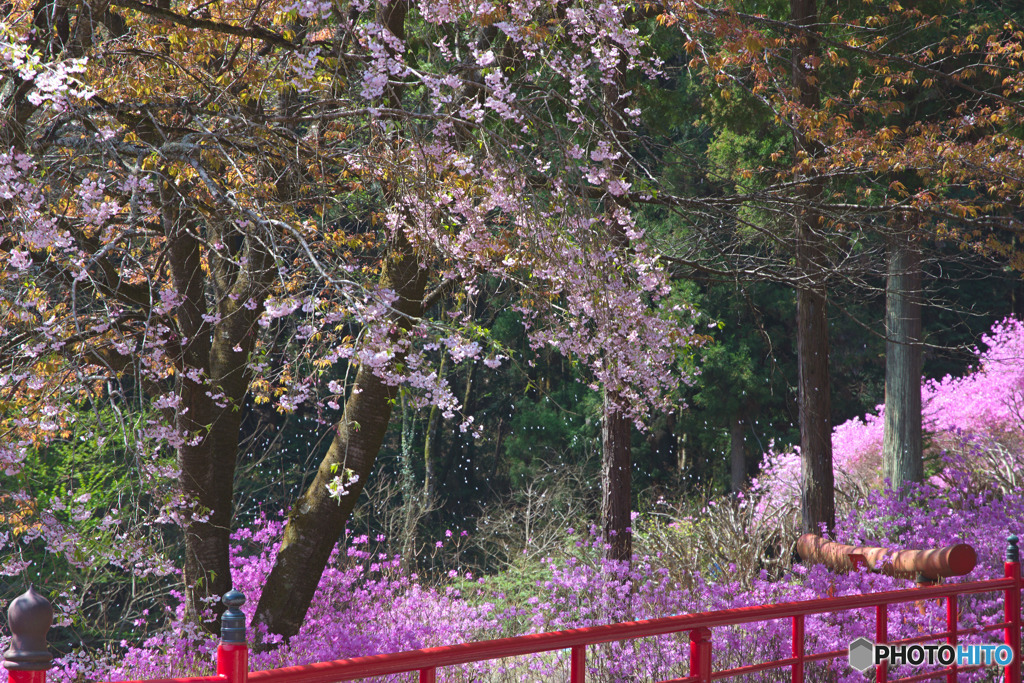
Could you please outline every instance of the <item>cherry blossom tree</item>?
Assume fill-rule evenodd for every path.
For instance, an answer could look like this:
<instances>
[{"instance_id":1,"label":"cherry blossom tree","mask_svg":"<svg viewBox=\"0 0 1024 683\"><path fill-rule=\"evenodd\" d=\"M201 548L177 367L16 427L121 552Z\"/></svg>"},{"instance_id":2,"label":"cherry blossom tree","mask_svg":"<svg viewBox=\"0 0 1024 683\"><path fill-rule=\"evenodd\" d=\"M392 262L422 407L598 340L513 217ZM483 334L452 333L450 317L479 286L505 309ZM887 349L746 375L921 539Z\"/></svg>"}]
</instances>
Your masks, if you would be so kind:
<instances>
[{"instance_id":1,"label":"cherry blossom tree","mask_svg":"<svg viewBox=\"0 0 1024 683\"><path fill-rule=\"evenodd\" d=\"M61 438L59 414L68 402L110 401L140 416L127 427L138 432L151 475L174 478L162 515L184 528L187 605L201 619L206 601L231 587L228 546L241 420L252 404L317 413L333 439L308 488L293 504L255 619L267 632L288 637L296 632L330 555L377 456L399 387L408 387L415 402L456 416L462 407L427 358L441 351L453 362L500 366L508 354L461 309L436 318L437 302L476 293L487 278L513 286L532 346L549 346L572 358L609 397L608 415L642 424L651 411L666 408L679 378L677 356L692 340L692 310L659 305L669 290L663 270L625 203L614 201L630 191L621 131L640 122L627 90L608 100L608 83L660 69L620 3L516 2L500 7L488 2L287 2L155 3L119 0L87 12L52 3L19 6L3 29L6 61L2 167L5 358L4 392L24 413L11 421L4 462L13 475L28 446ZM160 454L174 453L174 472L155 471ZM47 541L56 549L65 531L54 529ZM462 429L473 432L472 415L463 415Z\"/></svg>"},{"instance_id":2,"label":"cherry blossom tree","mask_svg":"<svg viewBox=\"0 0 1024 683\"><path fill-rule=\"evenodd\" d=\"M287 637L297 632L323 570L375 462L399 391L454 418L463 408L430 359L501 367L509 353L460 305L496 281L511 289L531 343L571 357L606 397L605 422L619 470L630 421L642 424L652 411L670 408L681 375L677 356L695 343L693 310L665 304L669 289L663 262L685 263L685 255L659 253L635 215L644 204L667 208L714 240L724 221L739 222L774 245L767 258L738 265L745 273L797 285L809 307L805 356L827 371L823 308L831 277L871 250L860 236L912 214L927 216L941 236L996 250L987 230L1003 209L987 197L1019 206L1020 140L1007 132L1019 119L1020 73L1005 71L1019 56L1019 34L1012 26L988 40L982 27L941 43L936 54L897 54L874 24L817 19L813 3L796 3L787 19L745 13L725 5L527 0L349 1L303 0L113 0L98 5L19 0L2 27L3 73L0 166L4 326L5 469L14 475L28 448L62 437L67 406L103 402L119 407L153 481L173 480L160 510L184 529L187 606L200 619L205 601L230 587L229 540L242 417L254 405L315 414L331 443L308 487L293 504L254 621L268 632ZM692 197L675 194L638 158L644 118L633 93L666 73L650 37L665 30L682 42L692 73L725 92L744 93L797 144L742 172L761 181L744 194ZM899 108L904 88L938 82L985 94L955 118L895 131L885 118ZM809 523L828 522L827 433L803 481L815 495ZM872 74L835 95L819 84L855 59ZM965 51L999 85L977 83L970 72L943 72L944 56ZM879 179L909 167L921 178L920 191ZM819 432L828 418L827 396L804 419ZM608 501L606 529L622 527L623 505ZM67 531L52 525L44 532L53 548L68 547ZM891 5L871 21L879 25L915 10ZM772 220L751 220L744 208L754 207ZM461 415L461 429L473 433L472 415Z\"/></svg>"}]
</instances>

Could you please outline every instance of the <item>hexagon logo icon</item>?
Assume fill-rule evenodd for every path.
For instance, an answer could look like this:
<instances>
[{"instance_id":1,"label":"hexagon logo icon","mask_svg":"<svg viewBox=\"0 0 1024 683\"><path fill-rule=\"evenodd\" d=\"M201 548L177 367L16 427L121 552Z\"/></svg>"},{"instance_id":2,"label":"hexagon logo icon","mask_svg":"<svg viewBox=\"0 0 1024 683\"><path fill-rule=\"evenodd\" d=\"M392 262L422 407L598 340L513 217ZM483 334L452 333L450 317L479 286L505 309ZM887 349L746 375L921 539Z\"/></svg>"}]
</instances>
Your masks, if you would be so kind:
<instances>
[{"instance_id":1,"label":"hexagon logo icon","mask_svg":"<svg viewBox=\"0 0 1024 683\"><path fill-rule=\"evenodd\" d=\"M872 642L865 638L861 637L852 642L849 647L849 662L851 667L861 672L865 671L874 665L874 646Z\"/></svg>"}]
</instances>

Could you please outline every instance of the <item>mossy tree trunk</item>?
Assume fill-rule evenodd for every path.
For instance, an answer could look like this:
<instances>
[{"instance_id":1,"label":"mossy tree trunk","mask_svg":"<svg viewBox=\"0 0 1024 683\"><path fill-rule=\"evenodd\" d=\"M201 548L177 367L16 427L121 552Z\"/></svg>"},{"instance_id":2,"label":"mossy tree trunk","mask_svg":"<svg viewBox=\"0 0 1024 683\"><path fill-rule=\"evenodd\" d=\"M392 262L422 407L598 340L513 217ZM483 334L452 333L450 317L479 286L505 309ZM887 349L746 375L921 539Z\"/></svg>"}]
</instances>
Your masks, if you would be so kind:
<instances>
[{"instance_id":1,"label":"mossy tree trunk","mask_svg":"<svg viewBox=\"0 0 1024 683\"><path fill-rule=\"evenodd\" d=\"M886 364L883 454L883 472L895 491L908 482L920 482L924 478L922 432L921 374L922 356L922 336L921 291L922 281L920 252L909 236L900 236L894 239L890 247L886 301Z\"/></svg>"}]
</instances>

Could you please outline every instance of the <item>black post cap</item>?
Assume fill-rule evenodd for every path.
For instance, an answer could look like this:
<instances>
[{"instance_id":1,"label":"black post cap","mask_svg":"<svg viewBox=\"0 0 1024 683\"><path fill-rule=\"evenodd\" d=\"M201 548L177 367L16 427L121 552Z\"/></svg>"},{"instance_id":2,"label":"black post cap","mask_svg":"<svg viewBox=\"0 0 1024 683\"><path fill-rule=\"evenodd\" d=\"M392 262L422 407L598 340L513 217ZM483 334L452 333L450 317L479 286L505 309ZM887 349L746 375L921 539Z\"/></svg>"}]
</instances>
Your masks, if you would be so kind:
<instances>
[{"instance_id":1,"label":"black post cap","mask_svg":"<svg viewBox=\"0 0 1024 683\"><path fill-rule=\"evenodd\" d=\"M1008 543L1006 553L1006 562L1019 562L1019 557L1018 537L1014 534L1010 534L1007 539Z\"/></svg>"},{"instance_id":2,"label":"black post cap","mask_svg":"<svg viewBox=\"0 0 1024 683\"><path fill-rule=\"evenodd\" d=\"M53 608L47 599L30 587L27 591L13 600L8 609L8 621L12 636L9 648L3 654L5 668L12 671L44 671L50 668L53 658L48 650L46 636L52 624Z\"/></svg>"},{"instance_id":3,"label":"black post cap","mask_svg":"<svg viewBox=\"0 0 1024 683\"><path fill-rule=\"evenodd\" d=\"M246 643L246 637L245 616L240 607L246 603L246 596L241 592L233 589L223 595L222 602L227 608L221 617L221 643Z\"/></svg>"}]
</instances>

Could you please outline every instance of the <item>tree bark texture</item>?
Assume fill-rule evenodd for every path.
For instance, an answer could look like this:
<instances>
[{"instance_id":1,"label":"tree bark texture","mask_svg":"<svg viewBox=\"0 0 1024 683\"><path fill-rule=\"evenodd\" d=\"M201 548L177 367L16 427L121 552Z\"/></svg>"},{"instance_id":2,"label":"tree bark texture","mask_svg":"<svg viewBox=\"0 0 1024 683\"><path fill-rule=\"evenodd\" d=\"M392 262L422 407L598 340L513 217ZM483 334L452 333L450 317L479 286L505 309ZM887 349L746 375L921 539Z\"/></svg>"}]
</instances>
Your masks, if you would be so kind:
<instances>
[{"instance_id":1,"label":"tree bark texture","mask_svg":"<svg viewBox=\"0 0 1024 683\"><path fill-rule=\"evenodd\" d=\"M631 421L615 408L615 397L605 392L602 432L602 464L601 475L602 493L601 518L607 558L613 560L630 561L632 552L631 536Z\"/></svg>"},{"instance_id":2,"label":"tree bark texture","mask_svg":"<svg viewBox=\"0 0 1024 683\"><path fill-rule=\"evenodd\" d=\"M832 460L830 405L829 344L825 295L802 290L797 295L799 414L801 437L801 492L802 526L806 533L820 533L822 524L830 532L835 526L834 480Z\"/></svg>"},{"instance_id":3,"label":"tree bark texture","mask_svg":"<svg viewBox=\"0 0 1024 683\"><path fill-rule=\"evenodd\" d=\"M896 491L908 482L920 482L924 479L922 433L921 370L922 359L921 260L919 249L906 236L896 237L890 248L886 301L886 367L883 454L883 473Z\"/></svg>"},{"instance_id":4,"label":"tree bark texture","mask_svg":"<svg viewBox=\"0 0 1024 683\"><path fill-rule=\"evenodd\" d=\"M336 434L311 484L292 507L275 562L256 608L254 623L264 625L270 633L289 638L297 633L303 621L323 572L375 462L389 422L397 388L384 383L372 370L364 366L358 370L352 391L345 404L342 418L336 426ZM427 275L409 242L400 232L395 238L384 270L384 287L392 289L398 296L392 316L395 326L408 330L411 318L420 316ZM335 477L349 469L358 478L338 501L330 496L327 486ZM401 363L405 355L397 354L393 362Z\"/></svg>"},{"instance_id":5,"label":"tree bark texture","mask_svg":"<svg viewBox=\"0 0 1024 683\"><path fill-rule=\"evenodd\" d=\"M186 612L194 619L200 620L206 631L219 632L219 614L224 607L216 598L230 590L229 541L233 511L233 483L238 447L243 403L251 377L246 363L255 343L257 322L269 283L269 260L255 237L241 242L248 268L240 271L226 258L208 257L209 276L203 271L200 244L194 223L175 208L177 199L168 194L163 198L165 235L167 239L170 270L176 291L182 298L174 314L178 336L170 355L175 360L175 392L179 402L174 415L176 431L186 436L186 442L178 448L179 486L186 503L197 506L185 526L185 549L184 576L187 589ZM254 309L241 305L250 300L260 302ZM203 617L204 610L212 609L212 616Z\"/></svg>"},{"instance_id":6,"label":"tree bark texture","mask_svg":"<svg viewBox=\"0 0 1024 683\"><path fill-rule=\"evenodd\" d=\"M823 235L821 215L812 208L823 192L823 184L811 168L805 178L800 197L804 204L796 215L796 267L803 281L797 290L797 345L802 474L801 479L802 524L805 531L819 533L823 524L829 532L835 525L834 480L832 462L829 351L829 337L824 277L826 243ZM819 43L815 32L818 21L816 0L790 0L791 21L810 30L795 35L793 53L793 81L799 103L809 112L818 109L820 102L820 84L815 66L820 60ZM794 143L797 155L812 158L820 151L820 144L797 132Z\"/></svg>"},{"instance_id":7,"label":"tree bark texture","mask_svg":"<svg viewBox=\"0 0 1024 683\"><path fill-rule=\"evenodd\" d=\"M185 556L184 569L187 592L186 610L191 620L201 618L205 598L226 592L231 585L228 549L232 500L234 462L215 457L210 445L222 434L206 426L214 408L209 391L200 377L208 377L211 345L210 325L201 318L207 313L205 297L205 277L200 264L200 243L188 226L182 224L176 212L169 216L165 208L171 270L176 290L183 299L177 310L178 331L182 339L176 365L176 392L179 402L175 418L175 429L186 438L186 443L178 448L179 481L182 495L187 503L198 506L185 526ZM207 628L214 629L216 620L206 619ZM237 425L234 431L237 440Z\"/></svg>"},{"instance_id":8,"label":"tree bark texture","mask_svg":"<svg viewBox=\"0 0 1024 683\"><path fill-rule=\"evenodd\" d=\"M601 519L607 559L629 561L632 555L631 534L631 421L624 417L614 392L606 388L604 394L602 436L602 496ZM626 69L626 57L623 53L617 64L614 73L604 80L602 96L604 108L605 123L615 150L621 155L611 163L612 177L624 178L627 172L627 147L629 140L624 109L626 100L623 94L627 89L622 77ZM608 221L608 240L610 249L624 251L629 249L629 240L617 221L613 218ZM612 214L625 208L624 200L610 195L606 199L606 212Z\"/></svg>"}]
</instances>

